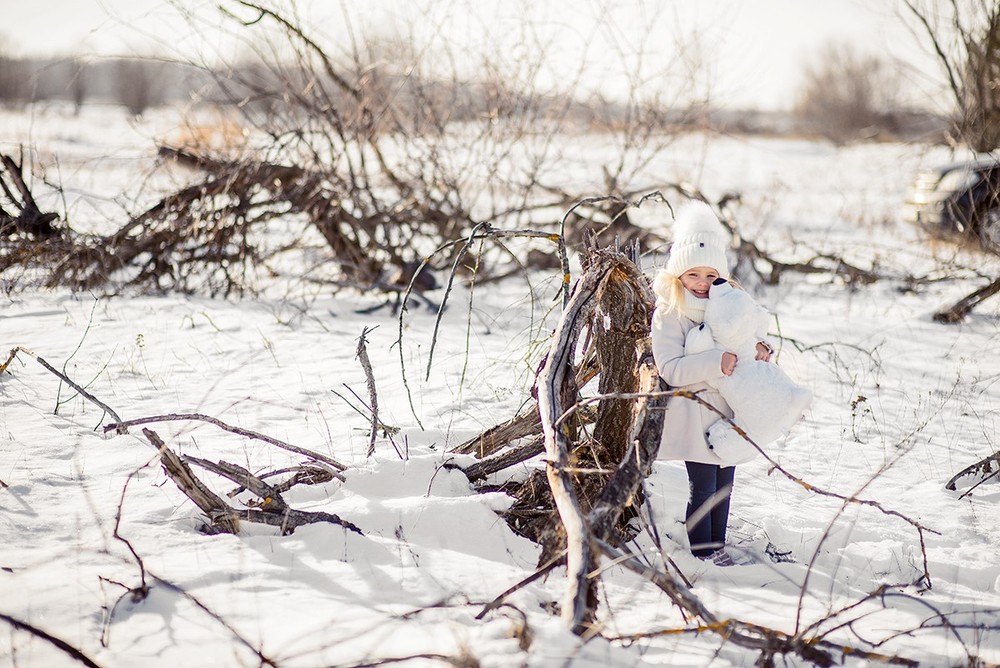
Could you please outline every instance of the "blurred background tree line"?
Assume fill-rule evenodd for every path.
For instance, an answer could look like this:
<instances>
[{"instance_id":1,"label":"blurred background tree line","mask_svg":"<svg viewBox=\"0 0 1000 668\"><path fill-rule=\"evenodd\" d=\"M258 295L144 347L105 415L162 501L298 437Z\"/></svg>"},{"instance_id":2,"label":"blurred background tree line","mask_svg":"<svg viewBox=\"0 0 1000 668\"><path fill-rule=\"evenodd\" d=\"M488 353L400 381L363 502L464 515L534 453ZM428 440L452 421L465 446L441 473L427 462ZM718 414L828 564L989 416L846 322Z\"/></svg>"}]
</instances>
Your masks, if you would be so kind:
<instances>
[{"instance_id":1,"label":"blurred background tree line","mask_svg":"<svg viewBox=\"0 0 1000 668\"><path fill-rule=\"evenodd\" d=\"M733 132L788 134L825 137L838 143L871 140L899 140L944 141L950 120L939 112L905 107L899 95L899 77L891 60L845 43L829 43L821 47L813 59L805 64L797 101L791 110L765 111L754 109L703 109L697 114L663 108L663 117L699 130L708 127ZM71 103L77 113L86 104L117 104L134 116L165 105L198 103L224 106L236 104L229 93L234 83L266 75L258 63L237 64L210 73L203 66L171 60L142 57L92 58L21 58L4 51L0 42L0 106L15 108L37 103ZM579 121L620 123L629 115L628 106L606 99L570 102ZM485 86L468 83L464 96L490 96ZM566 99L551 98L551 105L566 105Z\"/></svg>"},{"instance_id":2,"label":"blurred background tree line","mask_svg":"<svg viewBox=\"0 0 1000 668\"><path fill-rule=\"evenodd\" d=\"M1000 146L1000 6L991 0L899 0L897 14L928 53L934 54L948 100L928 100L918 107L903 101L901 71L907 64L893 61L885 51L866 51L845 41L819 44L810 60L804 62L796 99L788 111L767 112L750 109L701 109L698 115L661 108L662 117L670 122L712 127L732 132L770 132L825 137L837 143L870 140L924 140L963 144L976 151L990 151ZM0 39L0 105L11 107L40 102L71 102L78 111L86 103L117 104L135 116L160 105L195 102L222 105L235 103L232 83L256 79L260 85L270 69L251 59L209 71L204 66L163 58L120 57L116 58L21 58L12 53ZM385 41L366 45L379 65L368 72L383 79L388 91L398 86L389 73L406 71L411 52ZM620 123L631 114L628 104L617 104L605 97L570 101L579 120ZM465 97L490 95L490 84L466 82ZM568 102L555 96L547 102L558 107ZM468 104L465 110L475 115L481 105ZM443 87L459 83L437 81ZM512 89L503 92L507 97L518 92Z\"/></svg>"}]
</instances>

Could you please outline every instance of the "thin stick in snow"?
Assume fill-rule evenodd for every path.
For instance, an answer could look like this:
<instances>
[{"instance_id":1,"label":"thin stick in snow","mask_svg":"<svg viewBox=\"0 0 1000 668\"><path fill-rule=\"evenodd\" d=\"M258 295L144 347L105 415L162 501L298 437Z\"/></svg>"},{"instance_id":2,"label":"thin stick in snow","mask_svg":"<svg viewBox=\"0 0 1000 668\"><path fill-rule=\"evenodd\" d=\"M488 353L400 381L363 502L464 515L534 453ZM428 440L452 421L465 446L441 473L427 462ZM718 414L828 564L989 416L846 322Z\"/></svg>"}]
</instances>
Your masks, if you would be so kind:
<instances>
[{"instance_id":1,"label":"thin stick in snow","mask_svg":"<svg viewBox=\"0 0 1000 668\"><path fill-rule=\"evenodd\" d=\"M11 350L7 360L0 367L0 373L6 371L9 365L17 355L18 352L22 352L36 360L41 365L75 390L82 396L95 404L120 423L121 419L117 412L95 397L82 387L73 381L63 373L56 369L44 359L22 346L17 346ZM105 428L105 433L109 430Z\"/></svg>"},{"instance_id":2,"label":"thin stick in snow","mask_svg":"<svg viewBox=\"0 0 1000 668\"><path fill-rule=\"evenodd\" d=\"M369 407L371 412L371 425L367 455L369 457L374 454L378 427L379 423L378 414L378 402L375 382L371 363L367 351L366 345L367 341L366 336L370 329L366 327L359 338L356 352L356 356L361 364L366 376L366 383L369 395L370 403Z\"/></svg>"}]
</instances>

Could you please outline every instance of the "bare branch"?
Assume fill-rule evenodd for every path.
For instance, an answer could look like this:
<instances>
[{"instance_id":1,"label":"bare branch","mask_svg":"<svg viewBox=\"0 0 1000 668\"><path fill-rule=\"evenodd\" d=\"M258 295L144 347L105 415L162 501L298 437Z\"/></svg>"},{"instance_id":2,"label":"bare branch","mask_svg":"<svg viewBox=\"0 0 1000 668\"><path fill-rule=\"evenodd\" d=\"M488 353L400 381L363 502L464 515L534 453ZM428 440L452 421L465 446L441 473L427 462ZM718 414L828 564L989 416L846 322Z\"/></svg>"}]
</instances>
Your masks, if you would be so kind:
<instances>
[{"instance_id":1,"label":"bare branch","mask_svg":"<svg viewBox=\"0 0 1000 668\"><path fill-rule=\"evenodd\" d=\"M245 469L237 465L222 461L216 463L200 458L188 455L182 455L182 460L200 467L229 479L244 487L251 492L262 499L261 507L271 511L280 513L287 510L288 506L277 489L258 478Z\"/></svg>"},{"instance_id":2,"label":"bare branch","mask_svg":"<svg viewBox=\"0 0 1000 668\"><path fill-rule=\"evenodd\" d=\"M146 580L146 569L143 561L129 540L120 535L120 527L126 492L130 483L141 469L149 465L149 463L130 473L123 486L121 496L117 507L113 537L125 544L139 567L140 583L137 587L129 587L121 583L114 582L126 590L116 601L106 615L102 630L101 639L102 646L108 647L110 643L110 626L115 613L120 603L128 597L134 603L144 600L148 597L150 589Z\"/></svg>"},{"instance_id":3,"label":"bare branch","mask_svg":"<svg viewBox=\"0 0 1000 668\"><path fill-rule=\"evenodd\" d=\"M16 232L24 233L36 238L45 239L59 236L60 231L52 226L52 222L58 219L58 215L54 213L42 213L23 177L23 154L21 165L7 154L0 154L0 188L18 211L16 216L9 214L0 207L0 236L10 236ZM20 195L20 200L12 193L7 184L6 179L11 180Z\"/></svg>"},{"instance_id":4,"label":"bare branch","mask_svg":"<svg viewBox=\"0 0 1000 668\"><path fill-rule=\"evenodd\" d=\"M504 602L507 597L531 583L544 576L563 563L566 555L566 551L561 551L533 573L520 581L503 592L490 602L474 617L478 620L483 619L489 612L500 607Z\"/></svg>"},{"instance_id":5,"label":"bare branch","mask_svg":"<svg viewBox=\"0 0 1000 668\"><path fill-rule=\"evenodd\" d=\"M939 34L936 28L929 23L928 13L918 9L911 0L902 0L904 5L920 23L931 42L932 47L937 56L939 64L944 68L952 93L956 100L960 100L963 96L959 78L953 69L951 60L939 38Z\"/></svg>"},{"instance_id":6,"label":"bare branch","mask_svg":"<svg viewBox=\"0 0 1000 668\"><path fill-rule=\"evenodd\" d=\"M976 476L981 479L976 485L981 484L992 477L996 477L1000 472L1000 450L963 469L956 474L946 483L945 488L952 491L956 491L958 481L963 478Z\"/></svg>"},{"instance_id":7,"label":"bare branch","mask_svg":"<svg viewBox=\"0 0 1000 668\"><path fill-rule=\"evenodd\" d=\"M22 352L36 360L40 364L49 371L55 375L85 398L101 408L104 412L110 415L119 423L121 422L120 416L111 408L91 394L64 374L56 369L44 359L22 346L17 346L12 349L8 358L0 368L0 373L6 371L18 352ZM106 427L105 432L109 431Z\"/></svg>"},{"instance_id":8,"label":"bare branch","mask_svg":"<svg viewBox=\"0 0 1000 668\"><path fill-rule=\"evenodd\" d=\"M165 472L177 485L210 519L212 528L225 533L238 533L241 519L249 521L279 527L283 536L291 533L300 525L318 522L327 522L339 525L348 530L363 535L358 527L334 514L322 512L309 512L296 510L287 506L276 490L237 465L231 464L216 464L199 459L191 458L197 464L264 494L261 507L238 510L230 507L223 499L207 488L193 473L184 461L167 447L155 432L144 428L142 433L161 452L161 463Z\"/></svg>"},{"instance_id":9,"label":"bare branch","mask_svg":"<svg viewBox=\"0 0 1000 668\"><path fill-rule=\"evenodd\" d=\"M194 502L209 518L213 528L221 532L235 534L239 533L239 519L233 510L219 497L202 483L179 457L169 449L156 433L149 429L144 428L143 433L147 439L160 453L163 470L186 496Z\"/></svg>"},{"instance_id":10,"label":"bare branch","mask_svg":"<svg viewBox=\"0 0 1000 668\"><path fill-rule=\"evenodd\" d=\"M126 433L129 427L160 422L189 420L206 422L214 425L226 431L252 439L260 440L285 450L299 454L329 465L337 471L344 471L348 467L331 458L311 450L292 445L261 433L228 424L208 415L196 413L173 413L163 415L146 417L125 421L120 420L116 423L112 423L104 427L105 433L114 430L120 434Z\"/></svg>"},{"instance_id":11,"label":"bare branch","mask_svg":"<svg viewBox=\"0 0 1000 668\"><path fill-rule=\"evenodd\" d=\"M395 343L399 353L401 375L411 411L419 426L424 428L414 405L412 393L408 380L402 343L403 339L404 319L407 301L414 288L419 275L435 256L460 244L466 249L475 241L482 239L526 238L545 239L556 243L564 271L564 285L568 285L570 278L568 261L564 238L560 235L531 230L498 230L485 222L475 226L475 230L464 239L445 242L439 246L420 262L414 272L402 297L402 307L399 312L398 323L398 337ZM450 278L454 279L454 266Z\"/></svg>"},{"instance_id":12,"label":"bare branch","mask_svg":"<svg viewBox=\"0 0 1000 668\"><path fill-rule=\"evenodd\" d=\"M0 613L0 620L4 621L15 628L29 633L39 638L52 645L76 661L90 668L101 668L97 664L78 649L70 645L64 641L33 625L8 615Z\"/></svg>"},{"instance_id":13,"label":"bare branch","mask_svg":"<svg viewBox=\"0 0 1000 668\"><path fill-rule=\"evenodd\" d=\"M997 278L987 285L974 291L961 299L951 306L935 313L933 317L934 321L949 324L961 322L977 305L996 294L1000 292L1000 278Z\"/></svg>"},{"instance_id":14,"label":"bare branch","mask_svg":"<svg viewBox=\"0 0 1000 668\"><path fill-rule=\"evenodd\" d=\"M545 448L543 436L539 435L522 445L510 448L494 456L480 460L469 466L462 469L472 483L481 480L492 474L528 460L544 452Z\"/></svg>"}]
</instances>

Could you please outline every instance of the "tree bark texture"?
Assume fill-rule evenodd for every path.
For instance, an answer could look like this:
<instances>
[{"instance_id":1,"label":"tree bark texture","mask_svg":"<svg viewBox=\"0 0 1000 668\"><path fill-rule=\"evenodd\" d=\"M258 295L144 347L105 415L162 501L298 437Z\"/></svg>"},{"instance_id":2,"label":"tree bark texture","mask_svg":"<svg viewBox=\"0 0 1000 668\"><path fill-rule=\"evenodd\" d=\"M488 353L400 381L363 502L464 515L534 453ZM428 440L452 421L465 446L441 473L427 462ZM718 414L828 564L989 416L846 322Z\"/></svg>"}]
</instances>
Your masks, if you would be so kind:
<instances>
[{"instance_id":1,"label":"tree bark texture","mask_svg":"<svg viewBox=\"0 0 1000 668\"><path fill-rule=\"evenodd\" d=\"M664 423L664 411L668 395L664 394L659 396L641 397L635 403L630 436L626 453L589 514L590 524L596 539L609 542L616 533L616 526L626 509L634 505L638 497L643 479L650 473L658 451ZM647 337L640 342L637 373L639 394L656 393L662 389L661 380L653 359L650 341Z\"/></svg>"},{"instance_id":2,"label":"tree bark texture","mask_svg":"<svg viewBox=\"0 0 1000 668\"><path fill-rule=\"evenodd\" d=\"M596 296L597 310L593 325L598 361L601 370L598 387L600 394L635 393L639 384L636 369L636 341L649 335L652 302L643 276L628 271L617 262L599 286ZM597 464L600 468L616 466L624 457L629 444L633 419L633 399L604 399L600 401L593 439Z\"/></svg>"}]
</instances>

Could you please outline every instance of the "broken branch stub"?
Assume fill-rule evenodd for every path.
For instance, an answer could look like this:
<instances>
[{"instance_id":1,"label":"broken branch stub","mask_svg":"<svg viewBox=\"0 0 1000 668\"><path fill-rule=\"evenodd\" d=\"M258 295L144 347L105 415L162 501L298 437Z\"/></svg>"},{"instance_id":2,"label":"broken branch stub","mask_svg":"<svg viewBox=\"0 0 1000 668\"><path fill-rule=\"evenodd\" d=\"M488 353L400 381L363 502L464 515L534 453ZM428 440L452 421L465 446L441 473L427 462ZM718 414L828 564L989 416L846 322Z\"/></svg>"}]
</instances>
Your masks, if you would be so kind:
<instances>
[{"instance_id":1,"label":"broken branch stub","mask_svg":"<svg viewBox=\"0 0 1000 668\"><path fill-rule=\"evenodd\" d=\"M212 528L219 532L235 534L239 533L239 519L222 499L203 484L177 454L171 451L155 432L147 428L143 428L142 432L147 439L160 453L163 470L186 496L210 519Z\"/></svg>"}]
</instances>

